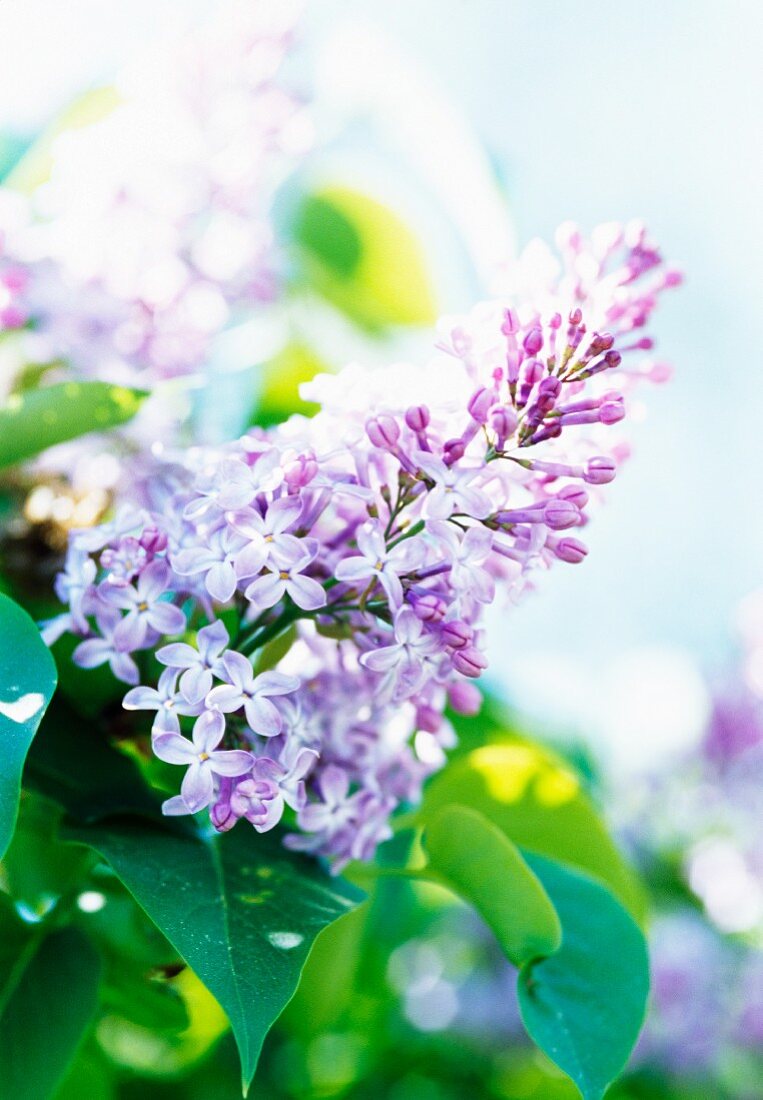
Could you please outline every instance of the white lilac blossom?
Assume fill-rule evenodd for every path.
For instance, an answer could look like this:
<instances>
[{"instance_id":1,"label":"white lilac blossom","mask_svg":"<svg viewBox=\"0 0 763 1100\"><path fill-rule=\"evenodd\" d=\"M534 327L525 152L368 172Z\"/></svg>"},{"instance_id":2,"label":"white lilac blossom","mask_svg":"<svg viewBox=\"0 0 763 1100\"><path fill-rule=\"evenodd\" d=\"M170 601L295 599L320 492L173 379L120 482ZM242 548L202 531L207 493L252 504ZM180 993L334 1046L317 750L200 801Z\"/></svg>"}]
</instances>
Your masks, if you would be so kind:
<instances>
[{"instance_id":1,"label":"white lilac blossom","mask_svg":"<svg viewBox=\"0 0 763 1100\"><path fill-rule=\"evenodd\" d=\"M582 265L583 243L573 255L586 280L562 273L554 294L545 286L540 299L520 293L443 322L433 359L424 367L347 368L337 376L321 376L304 388L321 410L218 448L197 448L148 459L108 526L72 534L67 569L57 591L72 603L63 625L84 637L81 663L103 660L131 683L133 654L153 650L165 668L157 688L136 686L126 695L125 706L155 711L154 738L163 759L194 762L192 776L165 809L172 814L208 806L215 826L227 830L243 817L260 831L274 827L288 811L290 846L326 855L337 869L349 860L368 858L390 831L390 816L399 806L417 802L424 779L440 765L453 738L445 707L474 714L480 702L474 683L487 667L482 614L497 592L514 597L540 569L584 560L587 547L576 535L588 520L589 492L611 481L624 449L613 433L635 381L651 373L639 354L652 345L641 333L663 288L676 282L640 230L597 235ZM249 767L238 773L216 767L217 754L249 754ZM196 742L178 741L195 717Z\"/></svg>"}]
</instances>

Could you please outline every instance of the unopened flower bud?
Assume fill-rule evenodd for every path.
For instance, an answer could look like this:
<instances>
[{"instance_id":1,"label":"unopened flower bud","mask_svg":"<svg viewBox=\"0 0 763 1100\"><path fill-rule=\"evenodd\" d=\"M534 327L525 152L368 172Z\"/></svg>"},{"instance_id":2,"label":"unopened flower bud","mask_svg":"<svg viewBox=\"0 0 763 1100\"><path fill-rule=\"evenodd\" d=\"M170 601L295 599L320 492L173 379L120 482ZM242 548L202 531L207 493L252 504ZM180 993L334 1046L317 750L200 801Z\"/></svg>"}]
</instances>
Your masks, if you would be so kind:
<instances>
[{"instance_id":1,"label":"unopened flower bud","mask_svg":"<svg viewBox=\"0 0 763 1100\"><path fill-rule=\"evenodd\" d=\"M524 349L527 355L534 356L539 352L543 345L543 336L541 328L536 328L531 330L525 338L523 344Z\"/></svg>"},{"instance_id":2,"label":"unopened flower bud","mask_svg":"<svg viewBox=\"0 0 763 1100\"><path fill-rule=\"evenodd\" d=\"M447 609L447 603L440 597L432 593L428 593L416 599L413 608L415 614L421 621L433 623L440 622L443 618Z\"/></svg>"},{"instance_id":3,"label":"unopened flower bud","mask_svg":"<svg viewBox=\"0 0 763 1100\"><path fill-rule=\"evenodd\" d=\"M588 492L578 485L568 485L559 490L557 497L570 502L575 505L578 510L584 509L588 501L589 497Z\"/></svg>"},{"instance_id":4,"label":"unopened flower bud","mask_svg":"<svg viewBox=\"0 0 763 1100\"><path fill-rule=\"evenodd\" d=\"M499 406L493 408L490 413L490 424L498 438L499 446L502 446L506 439L512 436L517 427L518 419L516 412L511 406Z\"/></svg>"},{"instance_id":5,"label":"unopened flower bud","mask_svg":"<svg viewBox=\"0 0 763 1100\"><path fill-rule=\"evenodd\" d=\"M599 456L590 459L587 463L583 475L584 480L590 484L606 484L612 481L616 474L616 466L614 461L608 456Z\"/></svg>"},{"instance_id":6,"label":"unopened flower bud","mask_svg":"<svg viewBox=\"0 0 763 1100\"><path fill-rule=\"evenodd\" d=\"M482 703L482 696L479 690L473 683L459 681L450 685L448 689L448 700L453 710L462 715L469 717L475 716L479 713Z\"/></svg>"},{"instance_id":7,"label":"unopened flower bud","mask_svg":"<svg viewBox=\"0 0 763 1100\"><path fill-rule=\"evenodd\" d=\"M366 423L366 430L368 437L373 445L382 449L391 450L395 448L400 438L400 427L394 417L386 415L369 419Z\"/></svg>"},{"instance_id":8,"label":"unopened flower bud","mask_svg":"<svg viewBox=\"0 0 763 1100\"><path fill-rule=\"evenodd\" d=\"M451 439L444 444L443 453L443 459L447 465L451 465L461 459L465 452L465 445L462 439Z\"/></svg>"},{"instance_id":9,"label":"unopened flower bud","mask_svg":"<svg viewBox=\"0 0 763 1100\"><path fill-rule=\"evenodd\" d=\"M623 419L625 415L625 410L622 398L617 401L607 401L602 404L599 411L599 416L600 422L606 425L612 425Z\"/></svg>"},{"instance_id":10,"label":"unopened flower bud","mask_svg":"<svg viewBox=\"0 0 763 1100\"><path fill-rule=\"evenodd\" d=\"M290 492L295 492L309 485L318 472L318 464L315 457L312 453L305 453L284 467L284 473L286 484Z\"/></svg>"},{"instance_id":11,"label":"unopened flower bud","mask_svg":"<svg viewBox=\"0 0 763 1100\"><path fill-rule=\"evenodd\" d=\"M572 501L557 498L549 501L543 509L543 516L545 524L552 529L557 530L565 529L577 525L580 520L580 512Z\"/></svg>"},{"instance_id":12,"label":"unopened flower bud","mask_svg":"<svg viewBox=\"0 0 763 1100\"><path fill-rule=\"evenodd\" d=\"M474 636L474 632L471 626L464 622L459 620L455 620L444 623L441 629L441 639L448 646L454 649L462 649L468 645L472 640Z\"/></svg>"},{"instance_id":13,"label":"unopened flower bud","mask_svg":"<svg viewBox=\"0 0 763 1100\"><path fill-rule=\"evenodd\" d=\"M478 678L488 665L487 659L476 647L469 645L461 649L455 651L452 655L452 662L454 669L463 675L472 678Z\"/></svg>"},{"instance_id":14,"label":"unopened flower bud","mask_svg":"<svg viewBox=\"0 0 763 1100\"><path fill-rule=\"evenodd\" d=\"M486 424L490 410L495 400L495 395L493 391L485 387L479 387L472 396L468 404L468 411L472 418L479 424Z\"/></svg>"},{"instance_id":15,"label":"unopened flower bud","mask_svg":"<svg viewBox=\"0 0 763 1100\"><path fill-rule=\"evenodd\" d=\"M430 421L430 416L428 408L424 405L409 407L405 414L405 421L408 427L413 431L418 433L424 431L427 427Z\"/></svg>"},{"instance_id":16,"label":"unopened flower bud","mask_svg":"<svg viewBox=\"0 0 763 1100\"><path fill-rule=\"evenodd\" d=\"M157 554L162 552L167 548L168 540L166 533L159 531L155 526L151 526L144 529L139 541L140 546L150 554Z\"/></svg>"},{"instance_id":17,"label":"unopened flower bud","mask_svg":"<svg viewBox=\"0 0 763 1100\"><path fill-rule=\"evenodd\" d=\"M506 336L516 334L519 330L519 320L516 312L509 308L504 311L504 318L501 327L501 332Z\"/></svg>"},{"instance_id":18,"label":"unopened flower bud","mask_svg":"<svg viewBox=\"0 0 763 1100\"><path fill-rule=\"evenodd\" d=\"M563 538L558 542L554 548L555 555L561 560L571 564L577 564L583 561L587 555L588 550L585 544L574 538Z\"/></svg>"}]
</instances>

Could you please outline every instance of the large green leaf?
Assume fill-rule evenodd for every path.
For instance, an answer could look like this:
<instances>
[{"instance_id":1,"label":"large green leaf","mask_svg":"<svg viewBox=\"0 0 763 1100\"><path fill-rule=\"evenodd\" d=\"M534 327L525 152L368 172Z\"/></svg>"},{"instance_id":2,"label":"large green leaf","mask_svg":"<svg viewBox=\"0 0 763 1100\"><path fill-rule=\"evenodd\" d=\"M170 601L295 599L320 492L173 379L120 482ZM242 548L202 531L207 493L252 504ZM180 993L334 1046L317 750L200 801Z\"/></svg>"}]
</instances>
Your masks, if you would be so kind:
<instances>
[{"instance_id":1,"label":"large green leaf","mask_svg":"<svg viewBox=\"0 0 763 1100\"><path fill-rule=\"evenodd\" d=\"M421 248L410 230L395 212L369 195L344 186L330 185L304 197L297 215L293 231L306 275L320 293L359 324L373 331L392 325L428 325L433 323L437 314L432 285Z\"/></svg>"},{"instance_id":2,"label":"large green leaf","mask_svg":"<svg viewBox=\"0 0 763 1100\"><path fill-rule=\"evenodd\" d=\"M605 888L587 876L537 856L528 856L528 862L543 884L561 919L563 935L561 949L550 957L530 962L520 970L519 997L522 1017L529 1034L551 1059L572 1078L586 1100L599 1100L626 1063L636 1041L645 1016L649 985L648 957L644 936L632 918Z\"/></svg>"},{"instance_id":3,"label":"large green leaf","mask_svg":"<svg viewBox=\"0 0 763 1100\"><path fill-rule=\"evenodd\" d=\"M141 814L156 816L160 811L161 798L148 787L136 763L125 754L112 746L103 731L94 726L93 721L76 714L59 695L46 715L29 753L24 778L25 784L59 805L78 821L87 822L124 813Z\"/></svg>"},{"instance_id":4,"label":"large green leaf","mask_svg":"<svg viewBox=\"0 0 763 1100\"><path fill-rule=\"evenodd\" d=\"M72 927L55 931L38 939L36 951L32 955L4 1007L0 1019L0 1079L3 1095L18 1100L40 1100L51 1096L72 1061L97 1007L100 964L98 956L84 935Z\"/></svg>"},{"instance_id":5,"label":"large green leaf","mask_svg":"<svg viewBox=\"0 0 763 1100\"><path fill-rule=\"evenodd\" d=\"M473 905L493 931L506 956L517 966L536 958L554 953L560 947L562 934L559 919L543 887L514 844L495 826L474 810L454 805L444 808L435 815L426 830L425 847L429 856L429 866L454 892Z\"/></svg>"},{"instance_id":6,"label":"large green leaf","mask_svg":"<svg viewBox=\"0 0 763 1100\"><path fill-rule=\"evenodd\" d=\"M147 821L125 819L69 828L68 837L91 846L104 857L137 900L219 1002L228 1015L240 1050L245 1089L251 1082L265 1035L296 989L304 963L316 934L360 900L360 893L340 879L331 879L314 860L286 851L278 834L259 834L243 825L224 835L203 836L193 830L168 831Z\"/></svg>"},{"instance_id":7,"label":"large green leaf","mask_svg":"<svg viewBox=\"0 0 763 1100\"><path fill-rule=\"evenodd\" d=\"M3 761L0 770L0 859L5 852L12 837L17 814L22 770L29 747L56 686L56 670L54 662L33 621L20 607L7 597L0 594L0 743Z\"/></svg>"},{"instance_id":8,"label":"large green leaf","mask_svg":"<svg viewBox=\"0 0 763 1100\"><path fill-rule=\"evenodd\" d=\"M70 382L47 386L12 396L0 410L0 468L7 467L30 458L50 447L93 431L103 431L125 423L135 415L146 396L146 392L101 382Z\"/></svg>"},{"instance_id":9,"label":"large green leaf","mask_svg":"<svg viewBox=\"0 0 763 1100\"><path fill-rule=\"evenodd\" d=\"M473 808L489 819L520 847L581 868L604 881L639 920L645 911L644 894L637 879L620 854L573 771L545 749L533 743L517 741L484 746L455 761L435 778L427 789L420 817L426 823L443 806L455 803Z\"/></svg>"}]
</instances>

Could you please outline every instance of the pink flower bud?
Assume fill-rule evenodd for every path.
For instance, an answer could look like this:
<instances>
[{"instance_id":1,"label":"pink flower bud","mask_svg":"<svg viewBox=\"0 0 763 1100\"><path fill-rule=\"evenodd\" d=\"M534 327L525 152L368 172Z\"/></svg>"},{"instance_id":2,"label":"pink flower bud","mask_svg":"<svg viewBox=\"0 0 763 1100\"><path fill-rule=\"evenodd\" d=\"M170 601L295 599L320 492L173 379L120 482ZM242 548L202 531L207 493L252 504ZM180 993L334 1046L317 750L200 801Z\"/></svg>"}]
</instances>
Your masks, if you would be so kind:
<instances>
[{"instance_id":1,"label":"pink flower bud","mask_svg":"<svg viewBox=\"0 0 763 1100\"><path fill-rule=\"evenodd\" d=\"M573 502L559 498L548 501L543 510L544 523L552 529L557 530L565 529L577 525L580 520L580 512Z\"/></svg>"},{"instance_id":2,"label":"pink flower bud","mask_svg":"<svg viewBox=\"0 0 763 1100\"><path fill-rule=\"evenodd\" d=\"M159 531L155 526L145 527L138 544L150 554L155 554L163 552L167 548L168 541L166 533Z\"/></svg>"},{"instance_id":3,"label":"pink flower bud","mask_svg":"<svg viewBox=\"0 0 763 1100\"><path fill-rule=\"evenodd\" d=\"M600 422L606 425L612 425L623 419L625 415L625 409L621 397L619 401L607 401L602 404L599 411L599 416Z\"/></svg>"},{"instance_id":4,"label":"pink flower bud","mask_svg":"<svg viewBox=\"0 0 763 1100\"><path fill-rule=\"evenodd\" d=\"M452 662L454 669L464 675L471 678L478 678L488 665L487 659L476 647L469 645L461 649L455 651L452 655Z\"/></svg>"},{"instance_id":5,"label":"pink flower bud","mask_svg":"<svg viewBox=\"0 0 763 1100\"><path fill-rule=\"evenodd\" d=\"M472 418L479 424L486 424L488 415L495 399L495 395L493 391L484 387L479 387L472 396L468 404L468 411Z\"/></svg>"},{"instance_id":6,"label":"pink flower bud","mask_svg":"<svg viewBox=\"0 0 763 1100\"><path fill-rule=\"evenodd\" d=\"M446 464L451 465L461 459L465 452L465 445L462 439L451 439L446 442L443 449L443 458Z\"/></svg>"},{"instance_id":7,"label":"pink flower bud","mask_svg":"<svg viewBox=\"0 0 763 1100\"><path fill-rule=\"evenodd\" d=\"M599 456L590 459L587 463L583 476L584 480L590 484L606 484L612 481L616 474L616 466L613 460L606 456Z\"/></svg>"},{"instance_id":8,"label":"pink flower bud","mask_svg":"<svg viewBox=\"0 0 763 1100\"><path fill-rule=\"evenodd\" d=\"M524 339L523 346L526 353L530 356L535 356L539 352L543 345L543 336L541 328L533 328Z\"/></svg>"},{"instance_id":9,"label":"pink flower bud","mask_svg":"<svg viewBox=\"0 0 763 1100\"><path fill-rule=\"evenodd\" d=\"M509 406L499 406L492 409L490 413L490 423L498 438L499 442L499 446L515 432L518 421L517 415L514 409Z\"/></svg>"},{"instance_id":10,"label":"pink flower bud","mask_svg":"<svg viewBox=\"0 0 763 1100\"><path fill-rule=\"evenodd\" d=\"M472 640L474 635L474 631L467 623L458 620L455 620L444 623L441 629L441 640L448 646L454 649L462 649L468 645Z\"/></svg>"},{"instance_id":11,"label":"pink flower bud","mask_svg":"<svg viewBox=\"0 0 763 1100\"><path fill-rule=\"evenodd\" d=\"M580 510L584 509L589 499L588 492L578 485L568 485L559 490L557 497L573 504Z\"/></svg>"},{"instance_id":12,"label":"pink flower bud","mask_svg":"<svg viewBox=\"0 0 763 1100\"><path fill-rule=\"evenodd\" d=\"M428 593L418 598L413 605L414 614L422 621L433 623L440 622L443 618L447 609L447 605L443 599L431 593Z\"/></svg>"},{"instance_id":13,"label":"pink flower bud","mask_svg":"<svg viewBox=\"0 0 763 1100\"><path fill-rule=\"evenodd\" d=\"M292 462L285 466L284 471L286 484L290 492L294 493L308 485L318 473L318 464L314 455L309 452L301 455Z\"/></svg>"},{"instance_id":14,"label":"pink flower bud","mask_svg":"<svg viewBox=\"0 0 763 1100\"><path fill-rule=\"evenodd\" d=\"M473 683L459 681L450 685L448 689L448 700L453 710L462 715L470 717L476 716L480 711L482 703L482 697L480 691Z\"/></svg>"},{"instance_id":15,"label":"pink flower bud","mask_svg":"<svg viewBox=\"0 0 763 1100\"><path fill-rule=\"evenodd\" d=\"M400 427L394 417L384 414L366 421L366 430L368 437L373 445L382 449L391 450L395 448L400 437Z\"/></svg>"},{"instance_id":16,"label":"pink flower bud","mask_svg":"<svg viewBox=\"0 0 763 1100\"><path fill-rule=\"evenodd\" d=\"M588 552L587 547L583 543L576 539L572 538L563 538L555 546L554 551L557 557L561 560L571 564L577 564L583 561Z\"/></svg>"},{"instance_id":17,"label":"pink flower bud","mask_svg":"<svg viewBox=\"0 0 763 1100\"><path fill-rule=\"evenodd\" d=\"M507 336L516 334L519 330L519 320L515 311L509 308L504 311L504 318L501 327L501 332Z\"/></svg>"},{"instance_id":18,"label":"pink flower bud","mask_svg":"<svg viewBox=\"0 0 763 1100\"><path fill-rule=\"evenodd\" d=\"M430 416L428 408L425 405L411 406L405 413L405 421L408 427L413 431L418 433L424 431L427 427L430 421Z\"/></svg>"}]
</instances>

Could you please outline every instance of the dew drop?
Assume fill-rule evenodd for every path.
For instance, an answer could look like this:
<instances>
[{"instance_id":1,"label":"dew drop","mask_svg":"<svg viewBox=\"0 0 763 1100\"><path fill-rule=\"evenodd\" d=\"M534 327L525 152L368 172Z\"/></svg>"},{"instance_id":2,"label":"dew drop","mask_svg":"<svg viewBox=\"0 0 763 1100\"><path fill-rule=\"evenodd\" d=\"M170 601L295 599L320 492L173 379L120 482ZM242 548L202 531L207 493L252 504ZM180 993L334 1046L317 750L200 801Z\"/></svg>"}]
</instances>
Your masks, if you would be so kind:
<instances>
[{"instance_id":1,"label":"dew drop","mask_svg":"<svg viewBox=\"0 0 763 1100\"><path fill-rule=\"evenodd\" d=\"M302 943L304 938L301 934L289 932L273 932L268 934L268 939L273 946L285 950L290 950L297 947Z\"/></svg>"}]
</instances>

